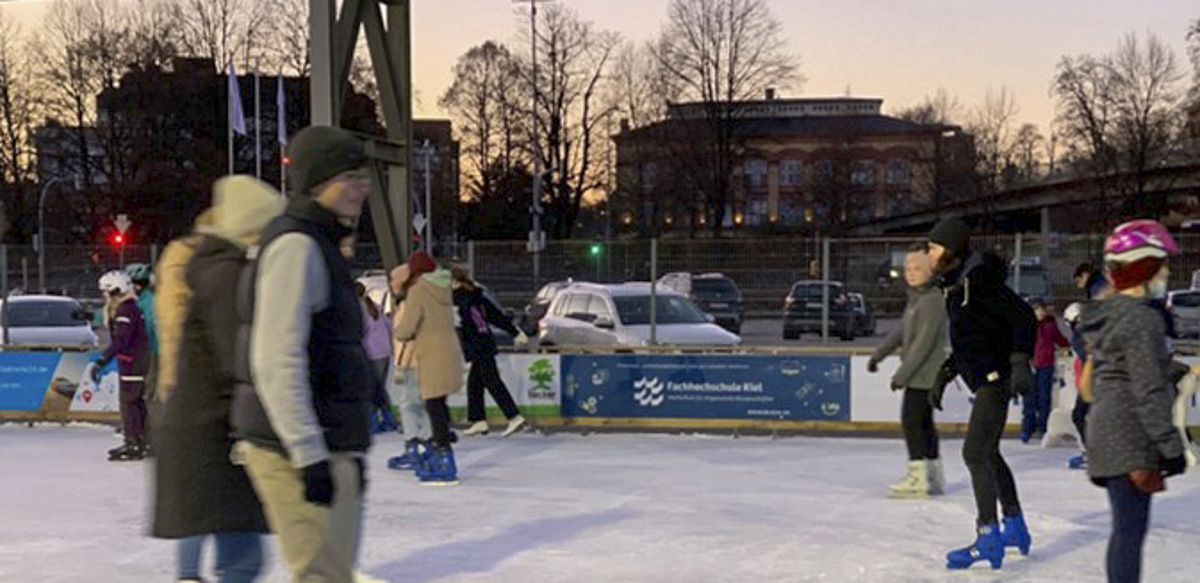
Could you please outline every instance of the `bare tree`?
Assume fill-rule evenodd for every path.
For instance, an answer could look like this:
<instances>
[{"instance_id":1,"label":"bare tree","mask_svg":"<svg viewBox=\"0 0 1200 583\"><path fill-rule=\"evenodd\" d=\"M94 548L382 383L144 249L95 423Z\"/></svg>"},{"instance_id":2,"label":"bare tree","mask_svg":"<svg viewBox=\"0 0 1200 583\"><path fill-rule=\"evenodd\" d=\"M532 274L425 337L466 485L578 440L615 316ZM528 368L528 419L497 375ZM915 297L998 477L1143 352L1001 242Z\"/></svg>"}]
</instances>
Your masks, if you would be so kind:
<instances>
[{"instance_id":1,"label":"bare tree","mask_svg":"<svg viewBox=\"0 0 1200 583\"><path fill-rule=\"evenodd\" d=\"M620 214L612 220L633 224L636 216L638 228L647 236L657 235L661 226L660 219L664 209L676 206L677 200L663 200L679 191L665 185L675 183L676 177L665 180L674 168L679 167L673 156L679 149L672 139L656 139L651 132L639 132L636 137L629 133L620 149L614 148L608 158L612 185L607 211ZM657 62L652 45L638 45L627 41L615 56L609 83L610 95L618 122L616 129L623 134L645 128L664 120L668 101L662 68ZM625 160L617 160L618 155L624 156Z\"/></svg>"},{"instance_id":2,"label":"bare tree","mask_svg":"<svg viewBox=\"0 0 1200 583\"><path fill-rule=\"evenodd\" d=\"M1040 152L1045 139L1034 124L1027 123L1021 125L1014 138L1013 145L1013 161L1018 178L1023 183L1031 182L1039 176L1039 168L1041 161Z\"/></svg>"},{"instance_id":3,"label":"bare tree","mask_svg":"<svg viewBox=\"0 0 1200 583\"><path fill-rule=\"evenodd\" d=\"M268 66L283 73L303 77L308 76L311 69L311 48L309 40L309 0L266 0L265 4L270 6L267 24L269 29L269 41L265 49Z\"/></svg>"},{"instance_id":4,"label":"bare tree","mask_svg":"<svg viewBox=\"0 0 1200 583\"><path fill-rule=\"evenodd\" d=\"M92 184L95 169L88 153L89 139L87 128L93 125L95 115L92 99L98 90L99 82L91 69L87 53L87 24L89 12L87 3L57 0L51 6L34 46L40 68L38 72L38 93L42 96L47 115L60 121L72 135L73 156L63 160L66 169L77 175L84 188Z\"/></svg>"},{"instance_id":5,"label":"bare tree","mask_svg":"<svg viewBox=\"0 0 1200 583\"><path fill-rule=\"evenodd\" d=\"M1188 43L1187 50L1188 57L1192 67L1192 85L1188 94L1192 100L1200 100L1200 18L1198 18L1191 22L1186 37Z\"/></svg>"},{"instance_id":6,"label":"bare tree","mask_svg":"<svg viewBox=\"0 0 1200 583\"><path fill-rule=\"evenodd\" d=\"M693 174L706 203L706 211L713 233L719 235L734 191L731 176L738 150L736 136L744 102L761 96L767 87L785 87L800 83L798 58L788 53L781 23L770 13L765 0L672 0L668 10L668 20L661 33L656 46L656 55L669 83L671 96L702 103L708 130L704 146L697 157L701 165Z\"/></svg>"},{"instance_id":7,"label":"bare tree","mask_svg":"<svg viewBox=\"0 0 1200 583\"><path fill-rule=\"evenodd\" d=\"M177 0L137 0L130 7L128 13L128 34L126 40L127 66L133 69L148 70L154 69L163 70L169 66L173 58L179 54L180 39L173 16Z\"/></svg>"},{"instance_id":8,"label":"bare tree","mask_svg":"<svg viewBox=\"0 0 1200 583\"><path fill-rule=\"evenodd\" d=\"M265 23L273 3L256 0L178 0L174 7L175 17L179 27L181 45L187 54L210 58L213 62L215 71L224 71L231 59L244 70L252 68L270 53L267 40L268 28Z\"/></svg>"},{"instance_id":9,"label":"bare tree","mask_svg":"<svg viewBox=\"0 0 1200 583\"><path fill-rule=\"evenodd\" d=\"M32 125L35 113L35 95L31 92L33 77L26 44L19 25L9 19L0 10L0 191L3 195L0 206L5 216L0 222L0 240L4 239L14 219L19 231L16 235L20 241L28 234L32 224L30 217L34 201L30 197L29 183L33 177L33 149L31 145Z\"/></svg>"},{"instance_id":10,"label":"bare tree","mask_svg":"<svg viewBox=\"0 0 1200 583\"><path fill-rule=\"evenodd\" d=\"M956 97L952 95L944 88L939 87L933 95L927 95L917 104L900 109L894 115L898 118L921 124L938 124L947 125L959 123L964 115L964 110Z\"/></svg>"},{"instance_id":11,"label":"bare tree","mask_svg":"<svg viewBox=\"0 0 1200 583\"><path fill-rule=\"evenodd\" d=\"M535 77L530 63L525 63L526 79L539 87L536 113L538 120L537 148L531 148L547 172L544 193L551 237L565 239L571 236L585 196L597 191L604 183L601 141L609 139L603 132L607 119L614 111L612 104L604 98L605 81L621 39L615 33L596 29L592 23L581 19L573 9L556 4L538 12L539 21L537 28L538 69ZM529 39L527 35L522 39L528 46Z\"/></svg>"}]
</instances>

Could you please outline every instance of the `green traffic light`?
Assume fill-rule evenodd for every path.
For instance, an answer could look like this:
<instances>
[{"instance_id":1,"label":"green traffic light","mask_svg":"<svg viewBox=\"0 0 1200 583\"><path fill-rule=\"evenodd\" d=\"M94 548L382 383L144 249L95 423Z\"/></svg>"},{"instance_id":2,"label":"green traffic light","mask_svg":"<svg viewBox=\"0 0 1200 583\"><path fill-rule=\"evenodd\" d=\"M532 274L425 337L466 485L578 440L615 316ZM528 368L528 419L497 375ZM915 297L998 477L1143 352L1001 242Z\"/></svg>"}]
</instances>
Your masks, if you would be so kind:
<instances>
[{"instance_id":1,"label":"green traffic light","mask_svg":"<svg viewBox=\"0 0 1200 583\"><path fill-rule=\"evenodd\" d=\"M596 244L590 247L590 254L594 256L600 255L602 249L600 245Z\"/></svg>"}]
</instances>

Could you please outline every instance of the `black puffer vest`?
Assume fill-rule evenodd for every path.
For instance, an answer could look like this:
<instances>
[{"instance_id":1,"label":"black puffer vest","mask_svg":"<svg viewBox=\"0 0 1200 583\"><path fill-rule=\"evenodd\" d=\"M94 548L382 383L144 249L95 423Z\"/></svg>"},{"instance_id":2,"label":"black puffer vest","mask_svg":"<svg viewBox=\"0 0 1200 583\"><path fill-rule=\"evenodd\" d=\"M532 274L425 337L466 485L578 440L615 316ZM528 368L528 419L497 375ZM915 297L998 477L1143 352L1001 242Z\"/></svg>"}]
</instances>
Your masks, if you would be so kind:
<instances>
[{"instance_id":1,"label":"black puffer vest","mask_svg":"<svg viewBox=\"0 0 1200 583\"><path fill-rule=\"evenodd\" d=\"M339 241L352 232L338 223L334 216L309 198L291 203L285 213L271 222L261 236L259 256L277 238L288 233L302 232L317 242L330 276L330 301L328 307L312 316L308 355L313 405L330 451L366 451L370 445L370 417L373 376L363 345L363 319L349 267L339 249ZM282 446L250 381L249 353L250 337L249 323L252 319L257 261L244 272L240 284L238 307L244 325L238 340L247 349L239 349L238 385L233 414L234 434L239 438L282 451Z\"/></svg>"}]
</instances>

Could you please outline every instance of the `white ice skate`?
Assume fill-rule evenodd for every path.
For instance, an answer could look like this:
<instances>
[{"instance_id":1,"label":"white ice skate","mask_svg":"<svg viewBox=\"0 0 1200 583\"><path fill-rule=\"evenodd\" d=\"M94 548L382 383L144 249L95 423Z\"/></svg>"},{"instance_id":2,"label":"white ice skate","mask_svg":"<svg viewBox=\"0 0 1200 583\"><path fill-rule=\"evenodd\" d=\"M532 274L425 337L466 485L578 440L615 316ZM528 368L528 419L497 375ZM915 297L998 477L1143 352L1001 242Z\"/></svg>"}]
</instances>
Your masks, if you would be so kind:
<instances>
[{"instance_id":1,"label":"white ice skate","mask_svg":"<svg viewBox=\"0 0 1200 583\"><path fill-rule=\"evenodd\" d=\"M502 435L504 437L508 437L525 427L527 421L520 415L518 415L511 419L508 424Z\"/></svg>"},{"instance_id":2,"label":"white ice skate","mask_svg":"<svg viewBox=\"0 0 1200 583\"><path fill-rule=\"evenodd\" d=\"M929 468L925 460L907 462L907 475L899 481L889 486L889 497L905 499L912 498L925 498L930 494Z\"/></svg>"},{"instance_id":3,"label":"white ice skate","mask_svg":"<svg viewBox=\"0 0 1200 583\"><path fill-rule=\"evenodd\" d=\"M489 432L490 428L485 419L474 423L470 427L463 431L464 435L470 436L485 435Z\"/></svg>"}]
</instances>

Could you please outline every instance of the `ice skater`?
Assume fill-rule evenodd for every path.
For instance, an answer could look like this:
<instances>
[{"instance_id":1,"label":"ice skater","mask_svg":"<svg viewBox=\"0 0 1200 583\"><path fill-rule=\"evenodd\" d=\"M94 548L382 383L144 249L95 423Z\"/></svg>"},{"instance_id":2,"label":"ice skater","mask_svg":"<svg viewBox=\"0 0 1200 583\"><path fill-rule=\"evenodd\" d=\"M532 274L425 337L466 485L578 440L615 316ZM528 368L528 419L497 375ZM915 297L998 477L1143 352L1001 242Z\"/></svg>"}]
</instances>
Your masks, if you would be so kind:
<instances>
[{"instance_id":1,"label":"ice skater","mask_svg":"<svg viewBox=\"0 0 1200 583\"><path fill-rule=\"evenodd\" d=\"M431 423L421 391L417 374L416 347L413 342L394 340L395 350L395 371L393 376L397 389L401 431L405 441L404 454L389 458L387 464L390 470L413 470L421 460L425 452L432 449L432 432ZM392 319L393 326L402 319L405 308L406 291L404 284L408 281L410 273L407 264L401 264L392 271L389 282L395 303Z\"/></svg>"},{"instance_id":2,"label":"ice skater","mask_svg":"<svg viewBox=\"0 0 1200 583\"><path fill-rule=\"evenodd\" d=\"M1034 391L1024 397L1021 439L1023 443L1028 443L1037 436L1045 434L1049 415L1052 407L1056 354L1058 349L1070 347L1070 343L1060 332L1057 321L1044 301L1035 299L1032 304L1037 322L1037 337L1035 347L1034 367L1036 372Z\"/></svg>"},{"instance_id":3,"label":"ice skater","mask_svg":"<svg viewBox=\"0 0 1200 583\"><path fill-rule=\"evenodd\" d=\"M889 335L868 361L868 372L878 372L878 364L899 348L902 362L891 381L891 389L904 392L901 419L909 459L905 478L889 486L889 496L899 498L918 498L942 494L944 490L944 476L939 453L939 439L933 416L933 408L940 405L931 398L931 390L938 381L941 366L946 358L949 344L945 303L940 290L932 284L932 267L923 245L910 251L905 259L905 279L909 287L908 302L903 314L902 324Z\"/></svg>"},{"instance_id":4,"label":"ice skater","mask_svg":"<svg viewBox=\"0 0 1200 583\"><path fill-rule=\"evenodd\" d=\"M946 364L946 376L960 375L975 395L963 448L963 457L970 474L977 510L976 526L977 540L969 546L947 554L947 568L966 569L978 560L986 560L996 569L1001 568L1006 547L1017 547L1024 556L1030 552L1031 538L1025 523L1012 472L1000 452L1000 442L1007 419L1009 403L1015 395L1026 395L1032 390L1033 381L1030 360L1035 338L1035 321L1031 308L1005 284L1007 269L1003 260L991 253L972 252L969 227L958 219L946 219L936 225L929 236L929 253L944 292L949 320L952 354ZM1003 511L1003 530L997 518L997 500Z\"/></svg>"},{"instance_id":5,"label":"ice skater","mask_svg":"<svg viewBox=\"0 0 1200 583\"><path fill-rule=\"evenodd\" d=\"M1161 314L1148 302L1165 297L1169 275L1166 260L1180 250L1165 228L1157 222L1143 220L1119 225L1105 243L1105 261L1116 295L1085 310L1080 325L1090 349L1092 386L1085 384L1083 393L1092 397L1087 429L1088 473L1094 483L1107 490L1112 516L1112 528L1106 555L1106 570L1109 583L1132 583L1140 580L1142 550L1148 529L1152 494L1166 490L1164 479L1186 471L1183 439L1171 420L1174 400L1166 327Z\"/></svg>"},{"instance_id":6,"label":"ice skater","mask_svg":"<svg viewBox=\"0 0 1200 583\"><path fill-rule=\"evenodd\" d=\"M150 349L146 326L142 313L137 304L132 281L124 271L110 271L100 278L99 287L105 298L105 314L110 336L110 344L100 357L89 365L87 373L97 385L101 378L101 370L114 359L118 362L119 384L119 399L124 441L123 445L108 452L110 461L141 460L147 455L146 431L148 419L146 403L144 399L145 381L150 359Z\"/></svg>"},{"instance_id":7,"label":"ice skater","mask_svg":"<svg viewBox=\"0 0 1200 583\"><path fill-rule=\"evenodd\" d=\"M482 435L489 431L484 404L484 389L490 394L508 421L502 436L507 437L523 428L526 422L507 387L500 376L496 361L498 347L490 327L494 325L514 336L518 345L522 345L528 340L525 336L484 293L462 268L453 268L451 272L453 280L453 301L458 311L460 326L458 330L465 359L470 365L467 389L469 428L463 432L467 435Z\"/></svg>"}]
</instances>

